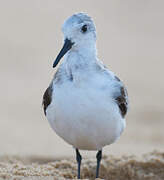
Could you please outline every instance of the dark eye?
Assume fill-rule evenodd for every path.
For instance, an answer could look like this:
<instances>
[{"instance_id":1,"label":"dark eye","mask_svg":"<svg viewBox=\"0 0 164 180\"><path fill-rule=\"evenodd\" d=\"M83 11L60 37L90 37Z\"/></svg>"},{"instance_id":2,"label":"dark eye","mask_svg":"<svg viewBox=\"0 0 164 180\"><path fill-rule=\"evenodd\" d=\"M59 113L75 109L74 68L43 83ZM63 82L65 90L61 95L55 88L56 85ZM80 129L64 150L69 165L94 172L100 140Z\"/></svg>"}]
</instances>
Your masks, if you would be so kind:
<instances>
[{"instance_id":1,"label":"dark eye","mask_svg":"<svg viewBox=\"0 0 164 180\"><path fill-rule=\"evenodd\" d=\"M84 34L87 30L87 25L83 25L81 29Z\"/></svg>"}]
</instances>

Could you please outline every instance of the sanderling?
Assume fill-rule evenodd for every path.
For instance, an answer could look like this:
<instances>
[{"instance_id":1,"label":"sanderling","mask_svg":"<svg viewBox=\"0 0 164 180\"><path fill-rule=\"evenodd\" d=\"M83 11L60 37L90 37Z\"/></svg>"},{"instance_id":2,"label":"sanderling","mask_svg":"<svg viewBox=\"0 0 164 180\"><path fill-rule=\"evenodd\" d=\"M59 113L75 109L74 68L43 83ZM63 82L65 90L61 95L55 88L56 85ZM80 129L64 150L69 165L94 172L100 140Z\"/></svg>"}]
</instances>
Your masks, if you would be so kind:
<instances>
[{"instance_id":1,"label":"sanderling","mask_svg":"<svg viewBox=\"0 0 164 180\"><path fill-rule=\"evenodd\" d=\"M76 158L78 165L78 178L80 178L80 167L82 158L78 150L98 150L96 157L97 159L96 178L99 176L99 169L102 156L102 148L107 145L109 145L116 141L120 136L124 129L126 124L124 118L127 112L128 106L128 99L127 92L123 84L117 76L106 67L103 64L97 57L96 48L96 31L95 26L91 18L87 15L83 13L79 13L73 15L66 20L62 28L64 35L64 45L54 62L53 67L56 67L63 55L64 59L58 68L51 83L45 92L43 98L43 102L44 112L51 126L56 133L68 143L74 147L76 151Z\"/></svg>"}]
</instances>

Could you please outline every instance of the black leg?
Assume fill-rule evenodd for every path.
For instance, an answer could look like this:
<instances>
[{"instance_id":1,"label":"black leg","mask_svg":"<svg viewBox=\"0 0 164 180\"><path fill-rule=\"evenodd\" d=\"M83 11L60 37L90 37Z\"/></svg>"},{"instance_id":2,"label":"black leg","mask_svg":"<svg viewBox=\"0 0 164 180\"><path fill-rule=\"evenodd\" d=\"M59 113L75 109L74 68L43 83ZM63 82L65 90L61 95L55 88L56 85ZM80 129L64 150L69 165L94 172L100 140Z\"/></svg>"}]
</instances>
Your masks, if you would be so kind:
<instances>
[{"instance_id":1,"label":"black leg","mask_svg":"<svg viewBox=\"0 0 164 180\"><path fill-rule=\"evenodd\" d=\"M99 172L100 164L102 156L102 150L98 151L98 152L96 156L97 160L96 176L97 179L99 176Z\"/></svg>"},{"instance_id":2,"label":"black leg","mask_svg":"<svg viewBox=\"0 0 164 180\"><path fill-rule=\"evenodd\" d=\"M78 149L76 149L76 158L78 165L78 179L80 179L80 169L82 157L81 156Z\"/></svg>"}]
</instances>

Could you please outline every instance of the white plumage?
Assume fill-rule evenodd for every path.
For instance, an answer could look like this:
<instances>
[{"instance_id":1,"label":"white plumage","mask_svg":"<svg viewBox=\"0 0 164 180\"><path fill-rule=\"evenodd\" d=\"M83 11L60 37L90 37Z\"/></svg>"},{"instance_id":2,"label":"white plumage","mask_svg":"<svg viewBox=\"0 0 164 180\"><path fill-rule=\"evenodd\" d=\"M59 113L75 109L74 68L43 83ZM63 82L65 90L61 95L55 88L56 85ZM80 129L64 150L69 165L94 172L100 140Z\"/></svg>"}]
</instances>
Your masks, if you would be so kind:
<instances>
[{"instance_id":1,"label":"white plumage","mask_svg":"<svg viewBox=\"0 0 164 180\"><path fill-rule=\"evenodd\" d=\"M87 19L86 15L80 14L78 15L74 15L65 22L63 28L64 36L70 39L78 45L72 48L66 55L62 64L59 68L58 76L60 76L60 82L54 78L52 88L53 89L52 96L52 100L46 111L47 117L54 131L67 142L77 148L88 150L100 150L104 146L112 143L119 138L125 126L125 119L121 116L118 105L115 103L114 94L118 94L122 83L116 79L113 73L103 66L96 56L96 47L95 43L96 37L95 28L91 19ZM92 29L86 40L80 40L85 36L78 31L81 24L77 24L81 19L83 24L90 24ZM72 75L72 81L67 78ZM82 21L85 19L86 17L86 21Z\"/></svg>"},{"instance_id":2,"label":"white plumage","mask_svg":"<svg viewBox=\"0 0 164 180\"><path fill-rule=\"evenodd\" d=\"M95 26L90 17L83 13L79 13L72 16L66 20L62 28L64 35L66 51L62 50L58 56L54 66L56 66L60 59L65 54L63 62L60 65L49 87L45 93L43 101L46 116L51 126L56 133L68 143L77 149L90 150L100 150L105 146L115 142L120 136L126 125L124 117L127 111L128 102L126 90L121 81L115 76L113 72L109 71L97 57L96 46L96 33ZM80 178L80 171L78 176ZM98 169L97 171L97 177L98 175Z\"/></svg>"}]
</instances>

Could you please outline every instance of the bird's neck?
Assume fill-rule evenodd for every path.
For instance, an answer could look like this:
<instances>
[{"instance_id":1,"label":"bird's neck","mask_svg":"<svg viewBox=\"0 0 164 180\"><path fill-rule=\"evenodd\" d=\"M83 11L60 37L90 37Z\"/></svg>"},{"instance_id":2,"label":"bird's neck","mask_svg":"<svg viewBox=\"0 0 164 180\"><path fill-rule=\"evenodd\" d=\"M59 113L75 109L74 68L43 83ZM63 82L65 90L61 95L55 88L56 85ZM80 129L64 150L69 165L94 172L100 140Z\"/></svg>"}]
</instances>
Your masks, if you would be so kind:
<instances>
[{"instance_id":1,"label":"bird's neck","mask_svg":"<svg viewBox=\"0 0 164 180\"><path fill-rule=\"evenodd\" d=\"M88 75L92 73L93 72L94 64L96 64L97 58L96 47L90 48L85 47L85 48L72 49L72 50L67 53L61 66L64 71L65 71L67 76L70 76L74 78L74 80L80 81L80 80L88 78Z\"/></svg>"},{"instance_id":2,"label":"bird's neck","mask_svg":"<svg viewBox=\"0 0 164 180\"><path fill-rule=\"evenodd\" d=\"M65 60L66 65L70 67L71 68L77 67L81 68L85 68L91 66L97 59L97 55L96 46L90 46L89 45L85 46L71 49L66 56L64 62Z\"/></svg>"}]
</instances>

